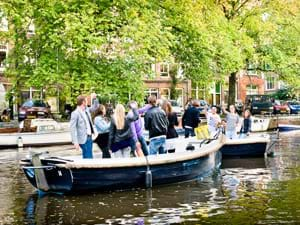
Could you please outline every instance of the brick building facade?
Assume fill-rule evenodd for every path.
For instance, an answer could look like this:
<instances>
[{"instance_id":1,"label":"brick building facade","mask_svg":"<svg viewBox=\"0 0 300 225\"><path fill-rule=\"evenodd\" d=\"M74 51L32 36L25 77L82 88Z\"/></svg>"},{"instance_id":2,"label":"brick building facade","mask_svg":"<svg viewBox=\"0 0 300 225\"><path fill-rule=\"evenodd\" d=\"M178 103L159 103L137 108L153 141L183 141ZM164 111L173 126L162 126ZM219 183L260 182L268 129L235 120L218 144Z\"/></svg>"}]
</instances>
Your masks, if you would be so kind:
<instances>
[{"instance_id":1,"label":"brick building facade","mask_svg":"<svg viewBox=\"0 0 300 225\"><path fill-rule=\"evenodd\" d=\"M280 82L278 79L278 75L275 74L270 72L267 73L250 71L241 71L237 79L237 93L236 95L239 100L245 101L247 95L257 95L270 94L276 92L281 87Z\"/></svg>"},{"instance_id":2,"label":"brick building facade","mask_svg":"<svg viewBox=\"0 0 300 225\"><path fill-rule=\"evenodd\" d=\"M177 94L177 99L175 99L179 104L183 106L188 100L191 96L191 81L183 78L182 72L179 66L174 64L160 63L156 63L158 64L152 65L152 70L154 74L152 77L148 77L144 79L145 88L146 88L145 92L145 96L154 95L158 98L167 99L171 99L172 82L172 78L171 73L175 74L177 80L175 89Z\"/></svg>"}]
</instances>

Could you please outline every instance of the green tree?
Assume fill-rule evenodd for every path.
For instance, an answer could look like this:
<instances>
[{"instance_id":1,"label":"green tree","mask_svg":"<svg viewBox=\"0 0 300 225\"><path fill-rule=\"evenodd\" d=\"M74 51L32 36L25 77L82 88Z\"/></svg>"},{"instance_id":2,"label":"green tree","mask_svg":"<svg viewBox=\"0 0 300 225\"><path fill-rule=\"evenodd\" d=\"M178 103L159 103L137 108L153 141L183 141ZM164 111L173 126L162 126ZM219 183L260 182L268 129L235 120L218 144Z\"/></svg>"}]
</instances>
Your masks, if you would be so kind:
<instances>
[{"instance_id":1,"label":"green tree","mask_svg":"<svg viewBox=\"0 0 300 225\"><path fill-rule=\"evenodd\" d=\"M121 102L127 101L129 94L138 99L142 99L143 95L142 77L150 71L146 64L168 57L172 36L162 25L158 11L155 4L141 0L129 1L110 1L106 0L94 2L73 0L65 1L54 0L50 1L29 1L9 0L0 4L9 20L10 28L9 35L14 47L9 56L9 63L10 67L7 74L13 82L16 92L22 87L33 86L39 88L43 87L56 86L62 87L63 94L71 96L88 93L92 89L102 95L117 94ZM28 27L32 22L35 27L35 34L28 36Z\"/></svg>"}]
</instances>

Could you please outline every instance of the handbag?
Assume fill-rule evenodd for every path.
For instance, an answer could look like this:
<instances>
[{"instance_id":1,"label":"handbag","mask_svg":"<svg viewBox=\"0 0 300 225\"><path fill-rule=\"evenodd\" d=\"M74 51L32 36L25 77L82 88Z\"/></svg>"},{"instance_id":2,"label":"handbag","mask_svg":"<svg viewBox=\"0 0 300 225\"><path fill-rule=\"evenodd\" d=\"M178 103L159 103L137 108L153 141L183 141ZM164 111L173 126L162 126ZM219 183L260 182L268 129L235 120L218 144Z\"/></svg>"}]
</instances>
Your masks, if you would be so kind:
<instances>
[{"instance_id":1,"label":"handbag","mask_svg":"<svg viewBox=\"0 0 300 225\"><path fill-rule=\"evenodd\" d=\"M201 125L197 127L194 130L196 137L199 140L204 139L208 139L210 138L210 134L208 129L208 125Z\"/></svg>"}]
</instances>

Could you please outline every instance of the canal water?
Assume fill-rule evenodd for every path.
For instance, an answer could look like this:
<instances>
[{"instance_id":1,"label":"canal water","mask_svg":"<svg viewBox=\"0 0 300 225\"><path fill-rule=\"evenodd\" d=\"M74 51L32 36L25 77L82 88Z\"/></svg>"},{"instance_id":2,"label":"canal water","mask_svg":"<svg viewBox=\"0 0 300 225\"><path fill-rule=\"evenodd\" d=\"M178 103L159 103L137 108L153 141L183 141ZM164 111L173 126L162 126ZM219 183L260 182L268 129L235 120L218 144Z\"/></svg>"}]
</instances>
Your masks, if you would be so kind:
<instances>
[{"instance_id":1,"label":"canal water","mask_svg":"<svg viewBox=\"0 0 300 225\"><path fill-rule=\"evenodd\" d=\"M187 225L194 224L300 224L300 133L280 133L280 141L274 146L275 156L271 158L237 159L227 159L222 161L222 168L211 177L200 180L158 187L148 190L144 189L106 193L93 193L81 195L41 195L28 183L19 167L19 159L24 157L31 151L48 151L58 155L80 154L70 146L55 147L39 149L35 148L19 150L9 149L0 151L0 224L112 224L183 224Z\"/></svg>"}]
</instances>

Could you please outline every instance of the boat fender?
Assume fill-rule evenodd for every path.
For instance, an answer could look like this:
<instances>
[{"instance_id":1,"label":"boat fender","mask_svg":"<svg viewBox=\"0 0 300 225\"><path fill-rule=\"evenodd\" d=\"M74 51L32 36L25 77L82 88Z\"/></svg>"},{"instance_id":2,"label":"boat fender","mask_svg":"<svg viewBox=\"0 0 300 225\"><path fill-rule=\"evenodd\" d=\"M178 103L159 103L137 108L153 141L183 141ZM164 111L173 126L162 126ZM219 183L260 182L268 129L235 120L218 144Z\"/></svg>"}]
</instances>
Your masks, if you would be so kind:
<instances>
[{"instance_id":1,"label":"boat fender","mask_svg":"<svg viewBox=\"0 0 300 225\"><path fill-rule=\"evenodd\" d=\"M148 162L148 158L146 155L145 157L147 165L147 169L145 175L145 184L146 188L152 188L152 173L150 167L149 160Z\"/></svg>"},{"instance_id":2,"label":"boat fender","mask_svg":"<svg viewBox=\"0 0 300 225\"><path fill-rule=\"evenodd\" d=\"M17 140L17 144L18 148L22 148L23 146L23 142L22 137L19 136Z\"/></svg>"},{"instance_id":3,"label":"boat fender","mask_svg":"<svg viewBox=\"0 0 300 225\"><path fill-rule=\"evenodd\" d=\"M146 177L145 182L146 188L151 188L152 186L152 174L151 170L147 170L146 173Z\"/></svg>"},{"instance_id":4,"label":"boat fender","mask_svg":"<svg viewBox=\"0 0 300 225\"><path fill-rule=\"evenodd\" d=\"M191 151L195 150L195 146L194 146L190 144L188 144L186 148L186 150Z\"/></svg>"}]
</instances>

